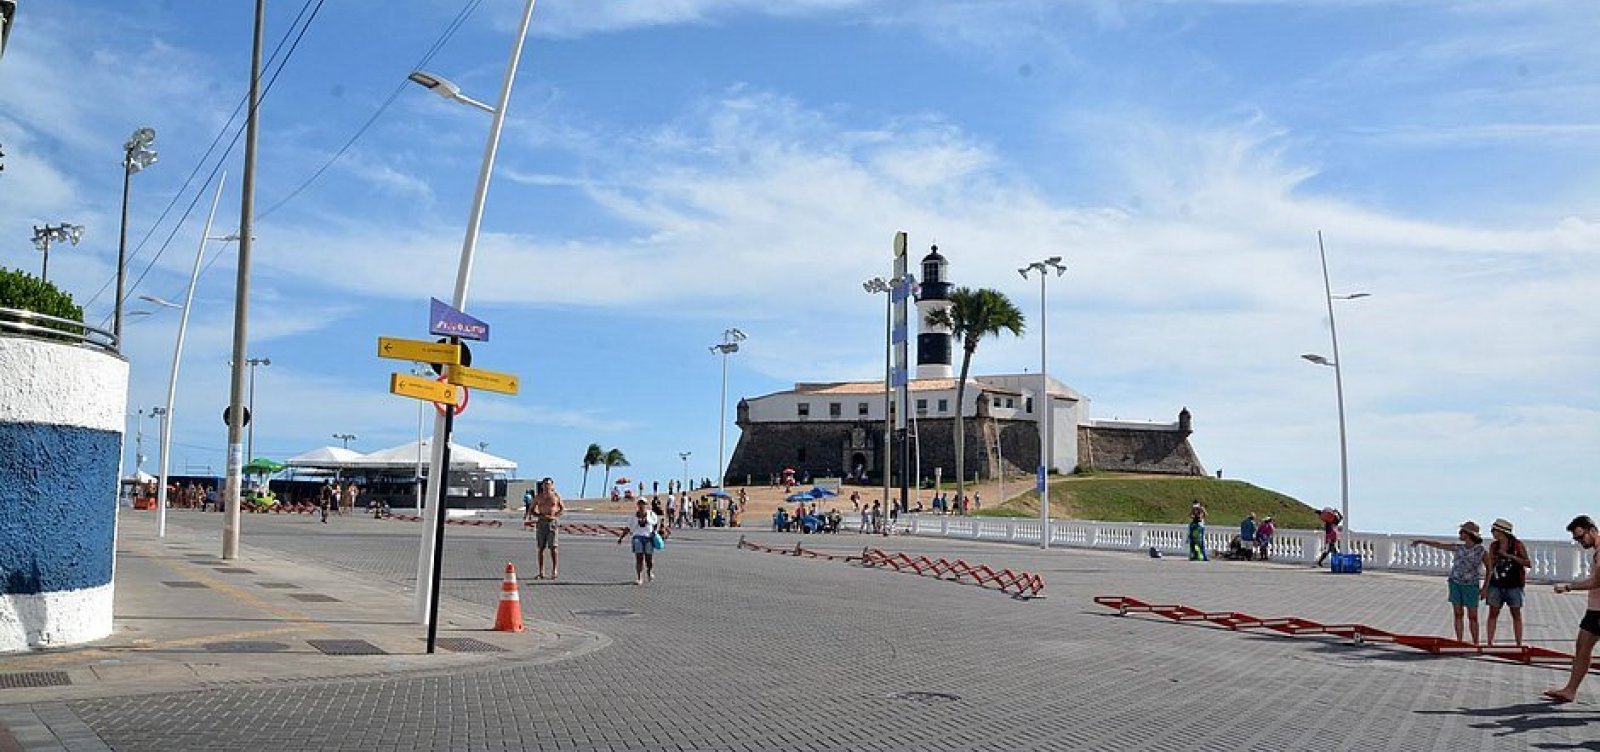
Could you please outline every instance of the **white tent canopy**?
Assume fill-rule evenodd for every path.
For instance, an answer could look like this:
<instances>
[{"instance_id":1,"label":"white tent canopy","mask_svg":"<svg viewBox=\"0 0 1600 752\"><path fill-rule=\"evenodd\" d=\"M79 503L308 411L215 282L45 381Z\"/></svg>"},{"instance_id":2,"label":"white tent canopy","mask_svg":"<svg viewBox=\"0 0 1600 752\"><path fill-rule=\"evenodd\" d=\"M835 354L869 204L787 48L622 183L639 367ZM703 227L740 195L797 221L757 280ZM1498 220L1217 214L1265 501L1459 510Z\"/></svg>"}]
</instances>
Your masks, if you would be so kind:
<instances>
[{"instance_id":1,"label":"white tent canopy","mask_svg":"<svg viewBox=\"0 0 1600 752\"><path fill-rule=\"evenodd\" d=\"M362 455L345 466L354 469L388 469L411 468L417 466L419 454L419 442L413 441L401 445ZM509 472L516 470L517 465L514 461L451 442L450 447L450 470L457 471ZM421 463L427 464L431 456L431 439L425 439L420 442Z\"/></svg>"},{"instance_id":2,"label":"white tent canopy","mask_svg":"<svg viewBox=\"0 0 1600 752\"><path fill-rule=\"evenodd\" d=\"M358 452L340 447L325 446L287 459L284 463L287 467L296 468L342 468L349 467L363 456Z\"/></svg>"}]
</instances>

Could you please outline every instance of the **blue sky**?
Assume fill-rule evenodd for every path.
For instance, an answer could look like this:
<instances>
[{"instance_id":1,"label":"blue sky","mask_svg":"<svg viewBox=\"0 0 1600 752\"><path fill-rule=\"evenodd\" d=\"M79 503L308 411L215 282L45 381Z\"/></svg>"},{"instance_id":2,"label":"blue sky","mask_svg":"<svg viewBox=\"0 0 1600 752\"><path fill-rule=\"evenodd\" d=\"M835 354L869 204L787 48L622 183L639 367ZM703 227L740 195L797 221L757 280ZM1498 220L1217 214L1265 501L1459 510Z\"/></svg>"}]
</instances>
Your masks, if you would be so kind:
<instances>
[{"instance_id":1,"label":"blue sky","mask_svg":"<svg viewBox=\"0 0 1600 752\"><path fill-rule=\"evenodd\" d=\"M468 309L495 327L477 363L525 377L521 397L476 396L457 433L575 491L586 444L622 447L643 479L676 476L685 450L694 476L715 475L719 368L707 349L729 325L751 334L729 369L730 401L807 381L879 377L882 303L860 291L860 280L887 272L893 232L907 230L916 250L938 241L958 283L999 288L1035 319L1038 293L1014 268L1059 253L1072 270L1051 287L1051 372L1091 397L1094 416L1167 420L1188 405L1205 464L1322 506L1339 498L1333 375L1297 357L1329 349L1315 233L1324 231L1335 291L1373 293L1338 308L1350 434L1353 524L1360 529L1447 531L1462 518L1510 517L1533 537L1554 537L1571 514L1596 510L1600 443L1599 228L1600 60L1592 15L1574 3L943 0L680 0L645 3L544 1L535 15L488 205ZM373 357L376 336L422 336L429 296L448 299L488 117L407 86L321 178L269 213L370 119L463 7L475 10L426 65L480 99L494 99L520 3L424 0L397 14L365 2L323 5L263 106L251 354L274 362L258 372L256 455L284 457L353 432L367 451L414 437L416 404L385 392L392 364ZM114 271L122 141L140 124L157 128L161 162L135 177L131 230L135 274L173 237L134 295L181 296L210 193L178 224L216 158L181 188L244 94L251 13L249 2L26 2L0 69L0 264L37 270L30 226L65 219L89 226L83 245L53 253L51 278L87 303ZM222 466L234 264L224 253L200 282L177 412L173 464ZM176 317L164 312L129 325L130 410L162 401ZM1008 373L1036 367L1036 340L985 342L974 370ZM269 50L312 0L273 0L268 15ZM216 234L237 226L240 153L233 152Z\"/></svg>"}]
</instances>

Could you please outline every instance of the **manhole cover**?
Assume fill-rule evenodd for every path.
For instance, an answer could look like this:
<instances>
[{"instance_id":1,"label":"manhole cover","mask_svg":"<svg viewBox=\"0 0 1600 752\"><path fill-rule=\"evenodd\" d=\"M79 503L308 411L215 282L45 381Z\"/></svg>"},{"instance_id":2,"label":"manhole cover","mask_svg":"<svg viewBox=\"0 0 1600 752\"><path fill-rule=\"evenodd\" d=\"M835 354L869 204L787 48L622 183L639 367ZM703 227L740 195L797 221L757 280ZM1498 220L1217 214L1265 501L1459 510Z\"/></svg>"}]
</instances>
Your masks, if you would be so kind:
<instances>
[{"instance_id":1,"label":"manhole cover","mask_svg":"<svg viewBox=\"0 0 1600 752\"><path fill-rule=\"evenodd\" d=\"M169 587L176 588L201 589L208 588L208 585L200 582L190 581L164 581L163 584Z\"/></svg>"},{"instance_id":2,"label":"manhole cover","mask_svg":"<svg viewBox=\"0 0 1600 752\"><path fill-rule=\"evenodd\" d=\"M890 699L904 700L926 704L944 704L959 701L961 696L949 693L922 691L906 691L889 695Z\"/></svg>"},{"instance_id":3,"label":"manhole cover","mask_svg":"<svg viewBox=\"0 0 1600 752\"><path fill-rule=\"evenodd\" d=\"M589 609L587 610L576 610L572 611L573 615L583 617L624 617L636 615L636 612L623 609Z\"/></svg>"},{"instance_id":4,"label":"manhole cover","mask_svg":"<svg viewBox=\"0 0 1600 752\"><path fill-rule=\"evenodd\" d=\"M254 570L245 568L229 567L224 567L216 569L217 572L227 574L255 574Z\"/></svg>"},{"instance_id":5,"label":"manhole cover","mask_svg":"<svg viewBox=\"0 0 1600 752\"><path fill-rule=\"evenodd\" d=\"M453 652L465 652L482 653L505 652L505 649L475 638L438 638L435 643L440 647Z\"/></svg>"},{"instance_id":6,"label":"manhole cover","mask_svg":"<svg viewBox=\"0 0 1600 752\"><path fill-rule=\"evenodd\" d=\"M231 641L225 642L208 643L202 646L206 651L224 653L258 653L287 651L290 646L284 643L265 641Z\"/></svg>"},{"instance_id":7,"label":"manhole cover","mask_svg":"<svg viewBox=\"0 0 1600 752\"><path fill-rule=\"evenodd\" d=\"M316 639L307 640L308 644L327 655L387 655L388 653L369 642L357 639Z\"/></svg>"},{"instance_id":8,"label":"manhole cover","mask_svg":"<svg viewBox=\"0 0 1600 752\"><path fill-rule=\"evenodd\" d=\"M0 673L0 689L57 686L67 686L71 684L68 674L62 671L38 671L36 672L22 672Z\"/></svg>"},{"instance_id":9,"label":"manhole cover","mask_svg":"<svg viewBox=\"0 0 1600 752\"><path fill-rule=\"evenodd\" d=\"M331 596L313 593L292 593L288 596L303 602L340 602L340 600Z\"/></svg>"},{"instance_id":10,"label":"manhole cover","mask_svg":"<svg viewBox=\"0 0 1600 752\"><path fill-rule=\"evenodd\" d=\"M267 589L299 589L298 585L292 583L278 582L258 582L258 586Z\"/></svg>"}]
</instances>

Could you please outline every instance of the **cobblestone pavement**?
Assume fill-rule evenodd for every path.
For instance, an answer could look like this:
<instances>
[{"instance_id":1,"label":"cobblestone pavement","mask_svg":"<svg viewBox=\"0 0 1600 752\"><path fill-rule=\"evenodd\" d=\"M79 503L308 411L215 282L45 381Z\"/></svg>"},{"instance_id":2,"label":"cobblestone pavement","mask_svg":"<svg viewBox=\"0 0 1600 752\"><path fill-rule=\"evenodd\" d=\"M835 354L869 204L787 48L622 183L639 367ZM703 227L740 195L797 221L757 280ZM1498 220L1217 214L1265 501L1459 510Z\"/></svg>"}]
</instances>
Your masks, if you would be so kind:
<instances>
[{"instance_id":1,"label":"cobblestone pavement","mask_svg":"<svg viewBox=\"0 0 1600 752\"><path fill-rule=\"evenodd\" d=\"M856 554L864 544L1043 572L1049 598L1022 602L993 591L892 572L736 550L737 530L679 532L660 556L657 580L642 587L632 584L632 556L610 539L564 536L561 579L524 583L524 607L533 618L591 629L612 638L610 647L549 665L479 669L444 675L253 687L24 706L38 716L80 720L114 750L245 749L966 750L1117 748L1309 750L1370 749L1600 749L1587 728L1600 717L1592 703L1555 707L1537 701L1538 692L1564 676L1555 670L1483 660L1443 658L1322 638L1262 636L1110 613L1089 601L1095 594L1124 594L1221 610L1366 622L1383 628L1440 633L1450 626L1442 579L1398 575L1335 576L1302 568L1243 563L1197 563L1106 552L1054 551L931 539L810 536L798 540L819 550ZM352 519L323 529L296 519L250 518L244 542L285 556L410 585L417 528L400 523ZM515 529L451 528L445 571L447 595L492 610L498 572L509 559L527 576L535 571L531 535ZM1535 642L1565 648L1579 618L1582 598L1530 592L1529 635ZM173 525L214 525L215 516L176 515ZM797 537L754 532L761 541L792 545Z\"/></svg>"}]
</instances>

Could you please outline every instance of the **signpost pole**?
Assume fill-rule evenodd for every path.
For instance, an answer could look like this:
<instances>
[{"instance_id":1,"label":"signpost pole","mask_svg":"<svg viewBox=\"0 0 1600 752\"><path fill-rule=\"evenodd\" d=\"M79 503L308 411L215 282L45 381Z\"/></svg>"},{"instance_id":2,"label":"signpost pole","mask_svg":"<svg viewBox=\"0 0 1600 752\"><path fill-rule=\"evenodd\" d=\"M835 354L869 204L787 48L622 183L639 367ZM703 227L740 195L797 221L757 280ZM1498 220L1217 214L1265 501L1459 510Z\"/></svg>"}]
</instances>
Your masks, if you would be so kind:
<instances>
[{"instance_id":1,"label":"signpost pole","mask_svg":"<svg viewBox=\"0 0 1600 752\"><path fill-rule=\"evenodd\" d=\"M440 443L443 448L440 474L435 480L435 509L433 529L429 531L432 537L434 554L431 566L427 621L427 654L433 654L435 650L438 623L439 591L442 574L443 549L446 515L446 502L448 491L449 442L454 420L455 406L451 405L444 410L443 427Z\"/></svg>"}]
</instances>

